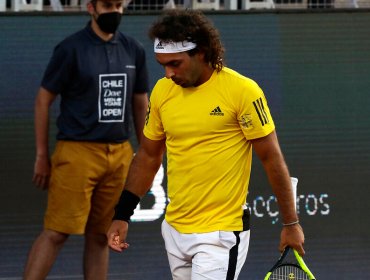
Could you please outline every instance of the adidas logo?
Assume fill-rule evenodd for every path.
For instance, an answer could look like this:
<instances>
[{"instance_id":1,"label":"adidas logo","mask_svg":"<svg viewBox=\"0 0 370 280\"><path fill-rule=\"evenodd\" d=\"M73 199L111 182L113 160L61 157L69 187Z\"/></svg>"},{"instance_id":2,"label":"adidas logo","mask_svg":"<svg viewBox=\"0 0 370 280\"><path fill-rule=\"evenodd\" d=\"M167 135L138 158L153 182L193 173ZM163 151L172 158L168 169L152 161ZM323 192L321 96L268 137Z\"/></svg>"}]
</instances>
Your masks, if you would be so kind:
<instances>
[{"instance_id":1,"label":"adidas logo","mask_svg":"<svg viewBox=\"0 0 370 280\"><path fill-rule=\"evenodd\" d=\"M163 44L162 46L162 41L159 41L157 45L156 44L156 49L164 49Z\"/></svg>"},{"instance_id":2,"label":"adidas logo","mask_svg":"<svg viewBox=\"0 0 370 280\"><path fill-rule=\"evenodd\" d=\"M221 110L219 106L216 107L216 108L211 111L210 115L215 116L224 116L224 114Z\"/></svg>"}]
</instances>

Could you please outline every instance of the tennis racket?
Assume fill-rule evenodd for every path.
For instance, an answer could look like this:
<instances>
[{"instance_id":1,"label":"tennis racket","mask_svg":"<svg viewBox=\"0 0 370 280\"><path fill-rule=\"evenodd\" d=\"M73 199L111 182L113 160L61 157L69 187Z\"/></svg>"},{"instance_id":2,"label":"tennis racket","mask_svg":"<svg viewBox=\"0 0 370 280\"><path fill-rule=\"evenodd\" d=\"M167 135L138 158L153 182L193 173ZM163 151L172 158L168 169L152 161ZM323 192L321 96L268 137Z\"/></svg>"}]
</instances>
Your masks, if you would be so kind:
<instances>
[{"instance_id":1,"label":"tennis racket","mask_svg":"<svg viewBox=\"0 0 370 280\"><path fill-rule=\"evenodd\" d=\"M269 271L263 280L315 280L314 276L308 268L303 259L296 250L289 248L291 247L286 247L284 251L278 260L275 264ZM294 261L288 260L288 254L291 249L295 257Z\"/></svg>"}]
</instances>

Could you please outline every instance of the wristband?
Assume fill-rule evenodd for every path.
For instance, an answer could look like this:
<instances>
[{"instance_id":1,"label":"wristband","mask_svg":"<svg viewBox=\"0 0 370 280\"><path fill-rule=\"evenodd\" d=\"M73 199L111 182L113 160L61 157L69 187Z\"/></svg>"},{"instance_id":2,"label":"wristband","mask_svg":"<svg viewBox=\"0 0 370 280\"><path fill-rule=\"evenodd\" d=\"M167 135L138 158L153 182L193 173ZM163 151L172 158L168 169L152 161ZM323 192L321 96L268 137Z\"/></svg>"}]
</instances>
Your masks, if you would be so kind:
<instances>
[{"instance_id":1,"label":"wristband","mask_svg":"<svg viewBox=\"0 0 370 280\"><path fill-rule=\"evenodd\" d=\"M130 218L134 213L134 211L140 201L140 197L129 191L125 190L124 190L121 195L120 199L116 207L115 208L115 213L113 219L114 220L121 220L125 221L129 223L130 222Z\"/></svg>"},{"instance_id":2,"label":"wristband","mask_svg":"<svg viewBox=\"0 0 370 280\"><path fill-rule=\"evenodd\" d=\"M281 225L286 226L290 226L294 225L299 224L299 220L289 223L284 224L286 223L284 223Z\"/></svg>"}]
</instances>

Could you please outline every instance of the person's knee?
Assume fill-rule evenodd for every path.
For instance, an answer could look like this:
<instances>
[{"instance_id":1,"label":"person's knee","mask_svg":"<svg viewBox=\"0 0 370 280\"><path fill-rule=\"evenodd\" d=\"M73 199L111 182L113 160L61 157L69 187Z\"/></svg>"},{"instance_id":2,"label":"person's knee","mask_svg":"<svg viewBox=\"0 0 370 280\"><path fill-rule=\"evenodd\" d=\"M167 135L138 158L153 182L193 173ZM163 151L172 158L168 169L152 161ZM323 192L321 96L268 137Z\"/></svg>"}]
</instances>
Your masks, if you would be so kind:
<instances>
[{"instance_id":1,"label":"person's knee","mask_svg":"<svg viewBox=\"0 0 370 280\"><path fill-rule=\"evenodd\" d=\"M107 238L105 234L91 232L87 232L86 231L85 236L87 242L92 242L96 244L98 244L102 246L107 246L108 242L107 243Z\"/></svg>"},{"instance_id":2,"label":"person's knee","mask_svg":"<svg viewBox=\"0 0 370 280\"><path fill-rule=\"evenodd\" d=\"M67 239L68 239L69 235L64 233L58 232L53 230L45 229L41 234L42 237L52 243L56 245L63 245Z\"/></svg>"}]
</instances>

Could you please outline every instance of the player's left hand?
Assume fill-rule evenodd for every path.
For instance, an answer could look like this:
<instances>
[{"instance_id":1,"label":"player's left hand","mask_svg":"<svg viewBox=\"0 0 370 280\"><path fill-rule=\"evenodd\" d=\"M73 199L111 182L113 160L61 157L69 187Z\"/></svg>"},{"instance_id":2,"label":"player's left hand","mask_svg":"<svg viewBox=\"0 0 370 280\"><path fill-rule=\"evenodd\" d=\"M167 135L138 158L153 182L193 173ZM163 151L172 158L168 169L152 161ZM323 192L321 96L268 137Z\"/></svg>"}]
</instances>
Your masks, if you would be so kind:
<instances>
[{"instance_id":1,"label":"player's left hand","mask_svg":"<svg viewBox=\"0 0 370 280\"><path fill-rule=\"evenodd\" d=\"M301 256L304 256L305 252L303 245L305 240L304 234L302 228L299 223L294 225L288 226L283 226L283 228L281 232L281 236L279 248L280 252L283 252L286 246L287 247L288 246L295 249Z\"/></svg>"}]
</instances>

